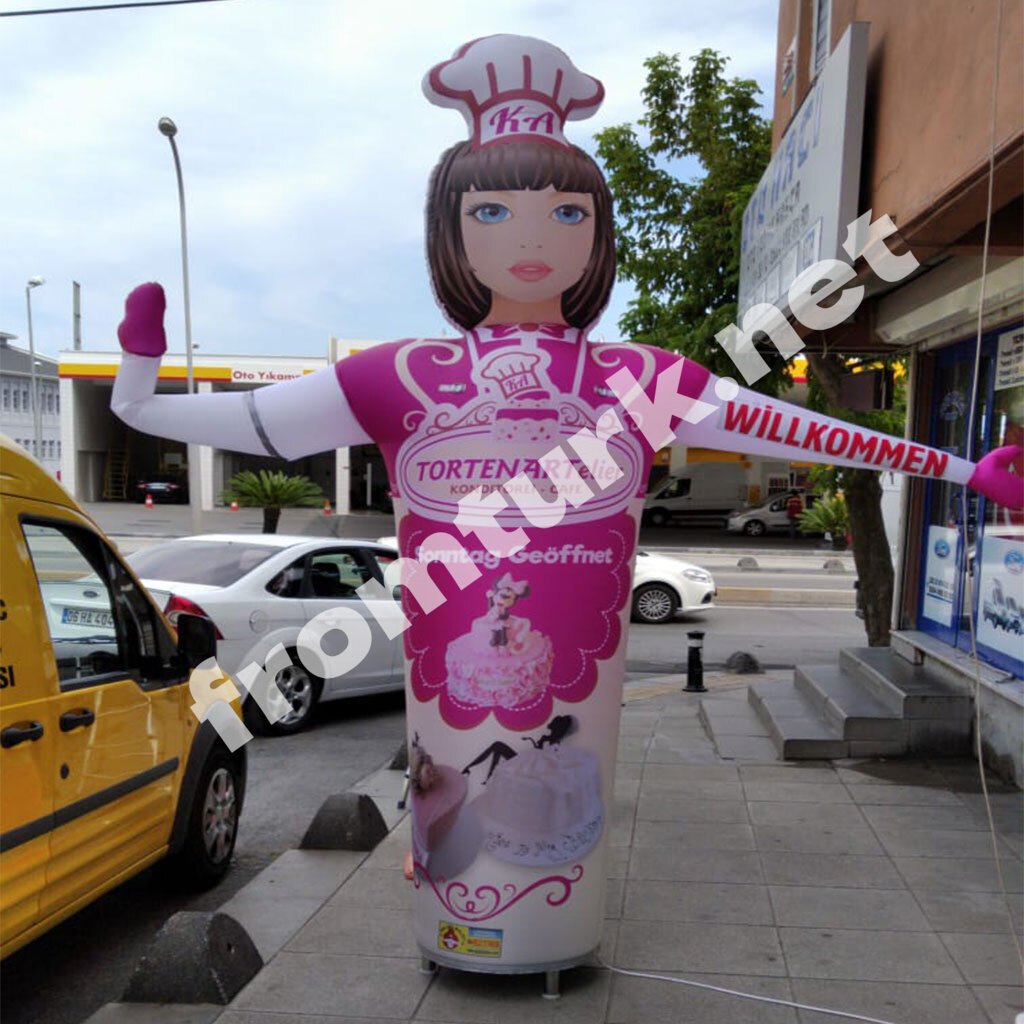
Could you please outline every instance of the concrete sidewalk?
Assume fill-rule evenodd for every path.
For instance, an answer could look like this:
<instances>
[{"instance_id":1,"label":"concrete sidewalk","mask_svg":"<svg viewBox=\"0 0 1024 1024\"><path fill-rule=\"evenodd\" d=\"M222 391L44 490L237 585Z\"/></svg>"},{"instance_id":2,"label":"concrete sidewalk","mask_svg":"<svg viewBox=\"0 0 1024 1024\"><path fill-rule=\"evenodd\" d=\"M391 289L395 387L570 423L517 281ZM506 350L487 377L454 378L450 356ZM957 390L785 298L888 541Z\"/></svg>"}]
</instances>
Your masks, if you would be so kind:
<instances>
[{"instance_id":1,"label":"concrete sidewalk","mask_svg":"<svg viewBox=\"0 0 1024 1024\"><path fill-rule=\"evenodd\" d=\"M644 677L627 683L610 836L612 857L601 958L609 964L905 1024L1010 1024L1022 1006L1021 973L1009 922L1021 926L1022 824L1020 791L988 778L1010 907L1002 900L976 767L970 761L779 763L765 738L743 725L747 677L708 675L708 694L680 693L678 680ZM313 856L303 868L323 894L279 923L267 964L228 1007L152 1007L153 1017L133 1016L142 1007L110 1006L92 1018L95 1024L134 1020L199 1024L381 1024L385 1021L428 1021L467 1024L519 1024L523 1021L726 1024L826 1024L839 1018L681 985L611 973L597 963L562 973L562 999L545 1002L539 976L475 975L446 969L424 977L407 923L412 887L401 879L400 865L409 844L408 818L402 818L380 847L364 858L348 854L332 868ZM735 731L716 748L698 719L699 701L718 723L736 719ZM391 809L396 781L381 776L368 784ZM259 929L258 914L251 910L247 927ZM224 908L245 915L244 905Z\"/></svg>"}]
</instances>

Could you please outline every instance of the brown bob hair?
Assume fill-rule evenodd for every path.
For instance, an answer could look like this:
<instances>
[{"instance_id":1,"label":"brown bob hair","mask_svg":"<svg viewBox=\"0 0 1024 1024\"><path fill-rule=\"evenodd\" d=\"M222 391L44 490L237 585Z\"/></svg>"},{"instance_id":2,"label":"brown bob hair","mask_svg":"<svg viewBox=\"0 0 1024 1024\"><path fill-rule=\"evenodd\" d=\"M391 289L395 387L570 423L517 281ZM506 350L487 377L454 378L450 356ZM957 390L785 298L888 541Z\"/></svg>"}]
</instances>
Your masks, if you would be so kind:
<instances>
[{"instance_id":1,"label":"brown bob hair","mask_svg":"<svg viewBox=\"0 0 1024 1024\"><path fill-rule=\"evenodd\" d=\"M491 307L491 291L476 279L465 255L460 220L462 194L471 190L541 190L551 186L560 191L589 193L594 200L595 235L592 253L582 278L562 295L561 305L564 318L569 325L582 329L594 323L607 303L615 273L615 249L612 198L601 171L591 157L577 147L557 147L546 142L521 140L474 149L469 140L449 148L441 157L430 178L426 214L427 257L435 296L447 318L464 329L472 329L484 319Z\"/></svg>"}]
</instances>

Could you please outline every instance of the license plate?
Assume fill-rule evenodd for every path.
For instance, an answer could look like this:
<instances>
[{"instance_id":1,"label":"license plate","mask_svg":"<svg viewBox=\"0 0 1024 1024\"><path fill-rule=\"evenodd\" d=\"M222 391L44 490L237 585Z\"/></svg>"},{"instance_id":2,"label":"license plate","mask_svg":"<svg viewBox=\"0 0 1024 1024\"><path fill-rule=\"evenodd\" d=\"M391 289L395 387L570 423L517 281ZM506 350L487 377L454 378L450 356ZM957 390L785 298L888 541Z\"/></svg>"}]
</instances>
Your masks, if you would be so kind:
<instances>
[{"instance_id":1,"label":"license plate","mask_svg":"<svg viewBox=\"0 0 1024 1024\"><path fill-rule=\"evenodd\" d=\"M113 627L113 617L110 612L86 609L64 608L62 615L62 623L78 625Z\"/></svg>"}]
</instances>

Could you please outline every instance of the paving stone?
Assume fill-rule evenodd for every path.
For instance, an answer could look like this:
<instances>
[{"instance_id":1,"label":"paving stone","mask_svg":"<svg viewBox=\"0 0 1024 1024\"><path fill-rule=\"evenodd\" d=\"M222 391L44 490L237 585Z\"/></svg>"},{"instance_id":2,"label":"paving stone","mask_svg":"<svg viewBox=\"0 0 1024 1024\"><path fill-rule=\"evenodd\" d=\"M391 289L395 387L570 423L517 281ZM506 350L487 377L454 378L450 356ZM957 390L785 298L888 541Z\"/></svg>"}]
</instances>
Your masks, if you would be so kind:
<instances>
[{"instance_id":1,"label":"paving stone","mask_svg":"<svg viewBox=\"0 0 1024 1024\"><path fill-rule=\"evenodd\" d=\"M892 862L910 888L915 889L955 892L997 892L1001 890L1001 884L992 858L912 857L894 857ZM1003 876L1007 891L1020 893L1024 888L1024 879L1019 871L1008 871L1004 869Z\"/></svg>"},{"instance_id":2,"label":"paving stone","mask_svg":"<svg viewBox=\"0 0 1024 1024\"><path fill-rule=\"evenodd\" d=\"M804 927L834 927L896 931L931 931L930 924L910 892L880 889L809 886L771 886L769 890L776 923L781 926Z\"/></svg>"},{"instance_id":3,"label":"paving stone","mask_svg":"<svg viewBox=\"0 0 1024 1024\"><path fill-rule=\"evenodd\" d=\"M416 1021L465 1021L477 1024L521 1024L526 1020L540 1024L550 1021L568 1024L590 1024L604 1019L611 986L611 976L605 971L580 967L560 972L561 1000L551 1001L542 999L543 976L483 974L441 969L416 1014Z\"/></svg>"},{"instance_id":4,"label":"paving stone","mask_svg":"<svg viewBox=\"0 0 1024 1024\"><path fill-rule=\"evenodd\" d=\"M738 782L695 779L680 779L652 777L652 773L661 768L673 768L677 766L652 764L648 763L645 767L643 780L640 789L640 797L664 795L684 796L691 799L740 801L744 799L742 788Z\"/></svg>"},{"instance_id":5,"label":"paving stone","mask_svg":"<svg viewBox=\"0 0 1024 1024\"><path fill-rule=\"evenodd\" d=\"M881 785L850 785L849 792L855 802L860 805L906 805L924 807L942 807L955 808L961 805L959 796L951 790L902 785L897 783Z\"/></svg>"},{"instance_id":6,"label":"paving stone","mask_svg":"<svg viewBox=\"0 0 1024 1024\"><path fill-rule=\"evenodd\" d=\"M1024 1011L1024 992L1019 984L1012 986L974 986L972 990L975 996L985 1009L988 1015L987 1024L1007 1024L1016 1020L1017 1015Z\"/></svg>"},{"instance_id":7,"label":"paving stone","mask_svg":"<svg viewBox=\"0 0 1024 1024\"><path fill-rule=\"evenodd\" d=\"M643 774L644 766L642 762L617 762L615 766L614 775L615 781L626 780L640 780Z\"/></svg>"},{"instance_id":8,"label":"paving stone","mask_svg":"<svg viewBox=\"0 0 1024 1024\"><path fill-rule=\"evenodd\" d=\"M703 823L660 821L638 821L633 834L634 847L640 849L650 847L669 847L677 851L690 850L756 850L754 836L750 825L742 823Z\"/></svg>"},{"instance_id":9,"label":"paving stone","mask_svg":"<svg viewBox=\"0 0 1024 1024\"><path fill-rule=\"evenodd\" d=\"M328 904L358 905L383 909L412 910L414 889L411 883L404 878L401 870L394 868L383 869L364 866L350 878L348 882L337 891Z\"/></svg>"},{"instance_id":10,"label":"paving stone","mask_svg":"<svg viewBox=\"0 0 1024 1024\"><path fill-rule=\"evenodd\" d=\"M867 823L856 805L845 803L813 803L801 801L791 802L772 801L770 802L751 802L748 806L752 822L759 825L766 824L812 824L842 827L865 827Z\"/></svg>"},{"instance_id":11,"label":"paving stone","mask_svg":"<svg viewBox=\"0 0 1024 1024\"><path fill-rule=\"evenodd\" d=\"M1012 919L1019 927L1024 918L1024 902L1020 894L1011 894L1007 899L1000 893L976 892L953 893L949 892L917 891L915 895L933 930L940 932L970 932L1009 933Z\"/></svg>"},{"instance_id":12,"label":"paving stone","mask_svg":"<svg viewBox=\"0 0 1024 1024\"><path fill-rule=\"evenodd\" d=\"M958 984L962 979L954 962L938 937L930 933L830 928L797 928L785 927L778 930L790 976L871 981L895 981Z\"/></svg>"},{"instance_id":13,"label":"paving stone","mask_svg":"<svg viewBox=\"0 0 1024 1024\"><path fill-rule=\"evenodd\" d=\"M750 925L703 924L624 919L620 926L615 965L619 967L649 971L684 970L697 972L718 971L727 973L778 976L785 975L785 965L775 928Z\"/></svg>"},{"instance_id":14,"label":"paving stone","mask_svg":"<svg viewBox=\"0 0 1024 1024\"><path fill-rule=\"evenodd\" d=\"M987 825L966 810L948 807L892 806L882 806L862 805L862 810L871 825L877 829L900 828L943 829L967 831L987 830Z\"/></svg>"},{"instance_id":15,"label":"paving stone","mask_svg":"<svg viewBox=\"0 0 1024 1024\"><path fill-rule=\"evenodd\" d=\"M908 885L889 859L881 856L829 855L789 852L781 853L762 853L761 857L766 881L770 884L782 884L860 888L905 889Z\"/></svg>"},{"instance_id":16,"label":"paving stone","mask_svg":"<svg viewBox=\"0 0 1024 1024\"><path fill-rule=\"evenodd\" d=\"M988 1018L970 990L962 986L881 982L793 979L791 984L798 1001L805 1004L909 1024L989 1024ZM836 1024L836 1016L801 1010L801 1024Z\"/></svg>"},{"instance_id":17,"label":"paving stone","mask_svg":"<svg viewBox=\"0 0 1024 1024\"><path fill-rule=\"evenodd\" d=\"M647 748L650 741L648 736L632 736L620 738L617 750L617 763L643 763L646 758Z\"/></svg>"},{"instance_id":18,"label":"paving stone","mask_svg":"<svg viewBox=\"0 0 1024 1024\"><path fill-rule=\"evenodd\" d=\"M988 985L1014 985L1021 980L1021 966L1012 937L1006 934L955 933L943 933L939 936L969 984Z\"/></svg>"},{"instance_id":19,"label":"paving stone","mask_svg":"<svg viewBox=\"0 0 1024 1024\"><path fill-rule=\"evenodd\" d=\"M757 853L741 851L679 851L661 848L638 849L633 850L630 858L628 875L629 879L660 879L674 881L699 881L745 883L760 883L764 880L761 867L760 857Z\"/></svg>"},{"instance_id":20,"label":"paving stone","mask_svg":"<svg viewBox=\"0 0 1024 1024\"><path fill-rule=\"evenodd\" d=\"M748 823L747 805L744 801L709 800L664 794L641 796L638 803L637 820L644 821L712 822L735 823Z\"/></svg>"},{"instance_id":21,"label":"paving stone","mask_svg":"<svg viewBox=\"0 0 1024 1024\"><path fill-rule=\"evenodd\" d=\"M744 795L748 802L800 802L823 803L852 803L852 798L844 787L837 787L829 783L820 782L770 781L748 781L744 779Z\"/></svg>"},{"instance_id":22,"label":"paving stone","mask_svg":"<svg viewBox=\"0 0 1024 1024\"><path fill-rule=\"evenodd\" d=\"M287 945L287 951L295 953L325 953L339 955L393 957L419 957L419 951L412 935L408 912L401 910L335 902L324 907Z\"/></svg>"},{"instance_id":23,"label":"paving stone","mask_svg":"<svg viewBox=\"0 0 1024 1024\"><path fill-rule=\"evenodd\" d=\"M618 919L622 917L624 897L626 884L624 879L618 878L607 878L606 886L605 917L613 919Z\"/></svg>"},{"instance_id":24,"label":"paving stone","mask_svg":"<svg viewBox=\"0 0 1024 1024\"><path fill-rule=\"evenodd\" d=\"M719 755L724 758L740 761L750 761L763 762L777 759L778 753L773 741L766 737L754 736L723 736L718 738L716 743Z\"/></svg>"},{"instance_id":25,"label":"paving stone","mask_svg":"<svg viewBox=\"0 0 1024 1024\"><path fill-rule=\"evenodd\" d=\"M741 924L772 925L774 921L766 887L754 884L737 884L702 882L678 882L631 880L625 886L625 901L622 914L623 919L687 922L711 922L723 924Z\"/></svg>"},{"instance_id":26,"label":"paving stone","mask_svg":"<svg viewBox=\"0 0 1024 1024\"><path fill-rule=\"evenodd\" d=\"M808 762L799 764L741 765L737 768L744 783L788 783L792 782L840 785L842 781L830 762L817 763Z\"/></svg>"},{"instance_id":27,"label":"paving stone","mask_svg":"<svg viewBox=\"0 0 1024 1024\"><path fill-rule=\"evenodd\" d=\"M664 766L650 765L646 770L644 776L647 781L661 779L673 782L688 781L727 783L739 783L740 773L736 766L719 763L710 765L690 765Z\"/></svg>"},{"instance_id":28,"label":"paving stone","mask_svg":"<svg viewBox=\"0 0 1024 1024\"><path fill-rule=\"evenodd\" d=\"M608 861L607 874L609 878L625 878L628 871L630 856L630 852L629 848L623 847L610 847L608 853Z\"/></svg>"},{"instance_id":29,"label":"paving stone","mask_svg":"<svg viewBox=\"0 0 1024 1024\"><path fill-rule=\"evenodd\" d=\"M907 828L888 828L876 828L875 833L886 852L891 856L962 857L983 858L992 855L992 840L989 833L960 830Z\"/></svg>"},{"instance_id":30,"label":"paving stone","mask_svg":"<svg viewBox=\"0 0 1024 1024\"><path fill-rule=\"evenodd\" d=\"M862 761L850 760L835 763L835 769L841 781L849 786L864 785L901 785L946 790L950 788L947 780L930 763L917 760L887 760L870 759Z\"/></svg>"},{"instance_id":31,"label":"paving stone","mask_svg":"<svg viewBox=\"0 0 1024 1024\"><path fill-rule=\"evenodd\" d=\"M722 1024L796 1024L798 1017L793 1009L672 982L617 975L613 980L612 995L607 1018L608 1024ZM688 972L685 976L673 975L702 984L775 999L792 1000L790 985L785 979L745 975L697 974Z\"/></svg>"},{"instance_id":32,"label":"paving stone","mask_svg":"<svg viewBox=\"0 0 1024 1024\"><path fill-rule=\"evenodd\" d=\"M794 852L869 855L881 855L883 851L872 831L865 827L850 826L846 827L825 825L817 826L808 823L792 825L754 825L754 833L758 849L767 852L790 851Z\"/></svg>"},{"instance_id":33,"label":"paving stone","mask_svg":"<svg viewBox=\"0 0 1024 1024\"><path fill-rule=\"evenodd\" d=\"M408 1019L414 1014L432 978L418 972L418 960L392 957L338 956L319 953L296 953L285 951L278 954L239 995L232 1005L232 1009L345 1016L375 1016Z\"/></svg>"}]
</instances>

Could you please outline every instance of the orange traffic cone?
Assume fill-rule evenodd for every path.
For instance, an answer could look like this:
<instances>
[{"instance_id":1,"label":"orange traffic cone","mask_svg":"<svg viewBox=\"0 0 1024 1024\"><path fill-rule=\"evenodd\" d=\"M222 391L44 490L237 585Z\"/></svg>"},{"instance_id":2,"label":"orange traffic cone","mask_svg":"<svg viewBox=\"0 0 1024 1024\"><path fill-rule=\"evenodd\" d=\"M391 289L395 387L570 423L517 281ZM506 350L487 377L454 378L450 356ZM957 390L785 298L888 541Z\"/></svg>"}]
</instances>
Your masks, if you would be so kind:
<instances>
[{"instance_id":1,"label":"orange traffic cone","mask_svg":"<svg viewBox=\"0 0 1024 1024\"><path fill-rule=\"evenodd\" d=\"M324 507L323 512L324 515L332 515L332 508L331 503L329 499L325 499Z\"/></svg>"},{"instance_id":2,"label":"orange traffic cone","mask_svg":"<svg viewBox=\"0 0 1024 1024\"><path fill-rule=\"evenodd\" d=\"M238 512L239 508L237 500L232 500L230 503L230 512Z\"/></svg>"},{"instance_id":3,"label":"orange traffic cone","mask_svg":"<svg viewBox=\"0 0 1024 1024\"><path fill-rule=\"evenodd\" d=\"M145 508L150 511L153 507L153 499L151 494L147 493L145 500Z\"/></svg>"}]
</instances>

